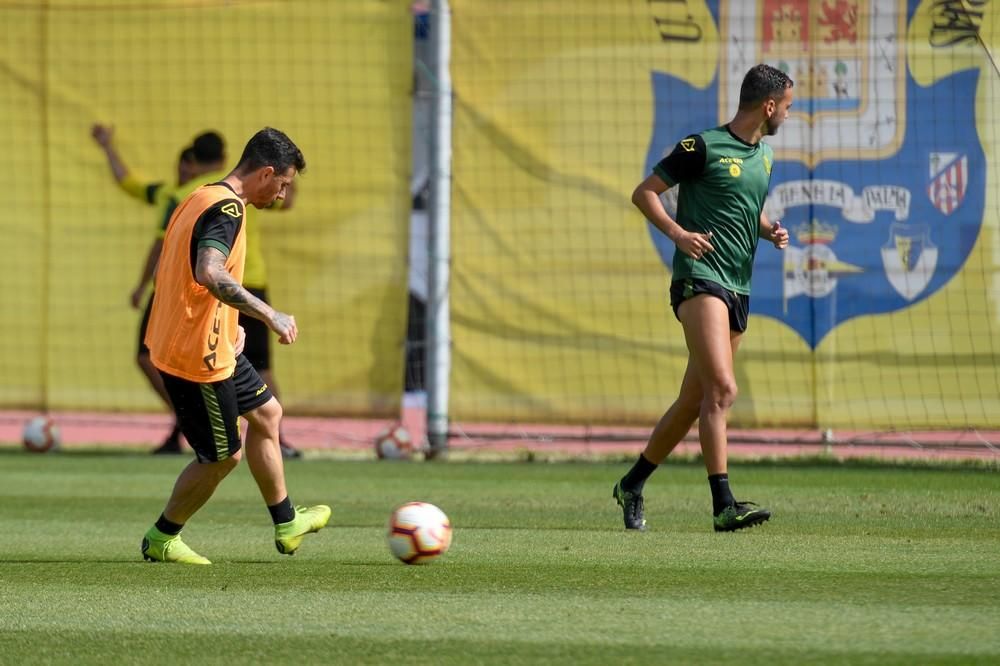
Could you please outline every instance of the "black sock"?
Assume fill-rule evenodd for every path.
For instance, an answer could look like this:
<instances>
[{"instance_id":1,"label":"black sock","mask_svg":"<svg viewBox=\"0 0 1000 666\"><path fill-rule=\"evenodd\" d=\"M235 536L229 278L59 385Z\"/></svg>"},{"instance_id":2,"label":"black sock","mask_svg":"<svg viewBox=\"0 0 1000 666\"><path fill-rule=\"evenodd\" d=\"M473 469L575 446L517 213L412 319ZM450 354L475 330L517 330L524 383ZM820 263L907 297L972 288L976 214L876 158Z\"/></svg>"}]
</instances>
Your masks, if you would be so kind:
<instances>
[{"instance_id":1,"label":"black sock","mask_svg":"<svg viewBox=\"0 0 1000 666\"><path fill-rule=\"evenodd\" d=\"M283 500L276 504L267 507L271 515L274 524L285 523L292 521L295 517L295 510L288 495Z\"/></svg>"},{"instance_id":2,"label":"black sock","mask_svg":"<svg viewBox=\"0 0 1000 666\"><path fill-rule=\"evenodd\" d=\"M623 489L629 492L636 493L641 493L645 482L659 465L652 463L641 453L633 466L621 480L620 484Z\"/></svg>"},{"instance_id":3,"label":"black sock","mask_svg":"<svg viewBox=\"0 0 1000 666\"><path fill-rule=\"evenodd\" d=\"M179 534L183 527L183 524L179 524L169 521L162 513L161 515L155 524L156 529L162 533L168 535L175 535Z\"/></svg>"},{"instance_id":4,"label":"black sock","mask_svg":"<svg viewBox=\"0 0 1000 666\"><path fill-rule=\"evenodd\" d=\"M727 507L736 504L730 489L728 476L727 472L723 474L708 475L708 480L710 485L713 501L713 511L716 516Z\"/></svg>"}]
</instances>

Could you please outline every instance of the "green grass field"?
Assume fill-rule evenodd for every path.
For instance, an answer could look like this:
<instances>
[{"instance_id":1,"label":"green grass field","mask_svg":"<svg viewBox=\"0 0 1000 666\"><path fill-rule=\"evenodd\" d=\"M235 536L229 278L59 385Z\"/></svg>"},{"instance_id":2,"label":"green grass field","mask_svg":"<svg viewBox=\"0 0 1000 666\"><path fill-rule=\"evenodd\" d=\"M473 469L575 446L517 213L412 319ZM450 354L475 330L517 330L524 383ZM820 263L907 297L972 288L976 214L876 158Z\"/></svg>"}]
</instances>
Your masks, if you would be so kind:
<instances>
[{"instance_id":1,"label":"green grass field","mask_svg":"<svg viewBox=\"0 0 1000 666\"><path fill-rule=\"evenodd\" d=\"M748 464L731 469L736 496L764 502L776 514L761 528L726 535L712 532L705 470L693 463L663 467L646 487L648 533L625 533L610 491L624 464L376 463L325 460L295 461L287 466L293 502L330 504L334 510L331 527L309 538L295 557L280 556L274 549L269 518L245 465L236 471L184 531L186 542L215 562L210 568L143 563L138 548L142 534L160 512L177 473L186 461L135 454L68 453L38 456L0 449L0 663L455 663L682 663L775 664L999 663L1000 649L1000 475L994 471L831 467ZM438 562L418 567L395 562L384 543L385 522L393 506L409 500L431 501L447 511L455 527L453 549Z\"/></svg>"}]
</instances>

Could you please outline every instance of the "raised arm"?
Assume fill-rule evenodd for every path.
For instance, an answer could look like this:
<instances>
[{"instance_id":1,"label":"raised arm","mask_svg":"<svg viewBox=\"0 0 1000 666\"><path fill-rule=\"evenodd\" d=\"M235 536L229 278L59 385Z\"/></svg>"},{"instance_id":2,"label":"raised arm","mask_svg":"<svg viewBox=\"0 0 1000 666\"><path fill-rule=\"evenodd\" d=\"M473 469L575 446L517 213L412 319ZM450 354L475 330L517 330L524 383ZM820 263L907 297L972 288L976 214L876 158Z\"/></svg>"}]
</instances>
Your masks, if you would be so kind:
<instances>
[{"instance_id":1,"label":"raised arm","mask_svg":"<svg viewBox=\"0 0 1000 666\"><path fill-rule=\"evenodd\" d=\"M91 134L95 141L104 151L110 170L117 183L128 195L152 205L156 202L156 195L163 184L159 182L142 183L132 176L129 169L115 148L113 139L114 131L113 127L99 124L94 124L91 130Z\"/></svg>"},{"instance_id":2,"label":"raised arm","mask_svg":"<svg viewBox=\"0 0 1000 666\"><path fill-rule=\"evenodd\" d=\"M106 125L96 124L91 127L91 134L95 141L104 151L110 168L116 181L120 183L128 176L128 170L117 151L113 143L114 127Z\"/></svg>"}]
</instances>

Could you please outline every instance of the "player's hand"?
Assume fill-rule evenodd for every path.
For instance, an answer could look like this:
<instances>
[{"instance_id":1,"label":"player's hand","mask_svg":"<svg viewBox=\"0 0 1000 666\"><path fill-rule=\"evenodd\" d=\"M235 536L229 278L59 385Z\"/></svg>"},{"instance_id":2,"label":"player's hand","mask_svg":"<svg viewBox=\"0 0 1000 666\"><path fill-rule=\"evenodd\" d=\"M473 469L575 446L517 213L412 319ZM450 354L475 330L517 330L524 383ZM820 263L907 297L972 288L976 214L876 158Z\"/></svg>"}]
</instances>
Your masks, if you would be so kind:
<instances>
[{"instance_id":1,"label":"player's hand","mask_svg":"<svg viewBox=\"0 0 1000 666\"><path fill-rule=\"evenodd\" d=\"M687 255L696 260L700 260L706 253L714 251L714 248L710 241L713 234L709 232L706 234L684 231L682 235L675 240L675 245L683 252Z\"/></svg>"},{"instance_id":2,"label":"player's hand","mask_svg":"<svg viewBox=\"0 0 1000 666\"><path fill-rule=\"evenodd\" d=\"M771 230L771 241L778 250L785 249L789 243L789 233L787 229L781 226L781 222L776 220L772 223Z\"/></svg>"},{"instance_id":3,"label":"player's hand","mask_svg":"<svg viewBox=\"0 0 1000 666\"><path fill-rule=\"evenodd\" d=\"M140 286L131 292L130 296L130 300L131 306L135 309L139 309L141 304L142 298L145 292L145 286Z\"/></svg>"},{"instance_id":4,"label":"player's hand","mask_svg":"<svg viewBox=\"0 0 1000 666\"><path fill-rule=\"evenodd\" d=\"M291 344L296 340L298 332L294 316L276 311L270 323L270 328L279 336L278 340L280 344Z\"/></svg>"},{"instance_id":5,"label":"player's hand","mask_svg":"<svg viewBox=\"0 0 1000 666\"><path fill-rule=\"evenodd\" d=\"M112 142L114 130L112 126L98 124L94 124L91 129L91 135L97 143L103 147L107 147Z\"/></svg>"},{"instance_id":6,"label":"player's hand","mask_svg":"<svg viewBox=\"0 0 1000 666\"><path fill-rule=\"evenodd\" d=\"M244 327L238 325L237 336L236 341L234 347L234 354L237 356L243 352L245 345L246 336Z\"/></svg>"}]
</instances>

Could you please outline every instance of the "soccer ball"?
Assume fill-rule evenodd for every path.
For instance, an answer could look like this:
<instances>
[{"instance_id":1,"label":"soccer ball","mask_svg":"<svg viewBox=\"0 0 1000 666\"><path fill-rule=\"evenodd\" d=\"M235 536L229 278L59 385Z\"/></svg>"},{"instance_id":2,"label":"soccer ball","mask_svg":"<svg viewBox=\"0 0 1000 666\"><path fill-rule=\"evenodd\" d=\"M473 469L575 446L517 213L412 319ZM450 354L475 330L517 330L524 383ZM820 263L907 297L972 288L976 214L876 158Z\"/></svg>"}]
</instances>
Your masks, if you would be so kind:
<instances>
[{"instance_id":1,"label":"soccer ball","mask_svg":"<svg viewBox=\"0 0 1000 666\"><path fill-rule=\"evenodd\" d=\"M443 511L433 504L421 502L410 502L397 508L390 517L387 537L390 550L395 557L407 564L417 564L429 562L445 553L451 544L452 532L450 521Z\"/></svg>"},{"instance_id":2,"label":"soccer ball","mask_svg":"<svg viewBox=\"0 0 1000 666\"><path fill-rule=\"evenodd\" d=\"M388 428L377 435L374 442L375 453L378 459L402 460L410 458L413 452L413 440L408 430L401 425L397 424Z\"/></svg>"},{"instance_id":3,"label":"soccer ball","mask_svg":"<svg viewBox=\"0 0 1000 666\"><path fill-rule=\"evenodd\" d=\"M23 445L29 452L44 453L58 448L60 443L60 433L59 428L52 419L46 416L36 416L29 420L25 425L22 438Z\"/></svg>"}]
</instances>

